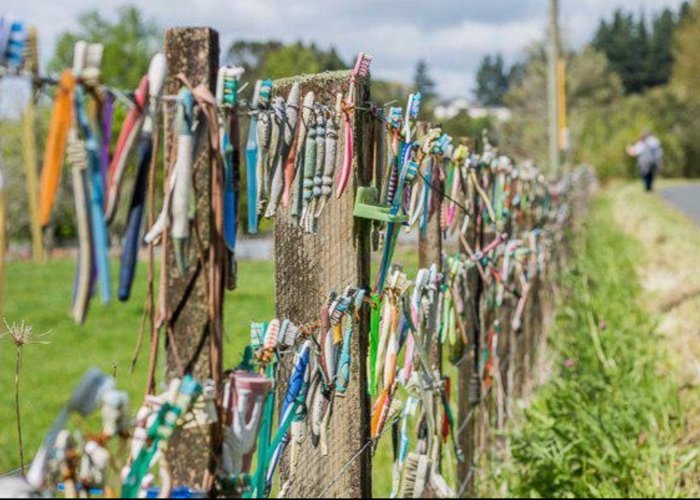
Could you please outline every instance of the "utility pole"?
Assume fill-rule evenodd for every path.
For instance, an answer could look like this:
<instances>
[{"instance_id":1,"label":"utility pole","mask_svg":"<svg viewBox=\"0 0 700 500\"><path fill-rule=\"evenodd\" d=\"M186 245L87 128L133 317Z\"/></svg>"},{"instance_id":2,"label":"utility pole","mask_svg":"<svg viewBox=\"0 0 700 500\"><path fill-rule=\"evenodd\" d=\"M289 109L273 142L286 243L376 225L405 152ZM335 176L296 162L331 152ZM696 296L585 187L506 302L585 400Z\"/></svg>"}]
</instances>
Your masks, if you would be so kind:
<instances>
[{"instance_id":1,"label":"utility pole","mask_svg":"<svg viewBox=\"0 0 700 500\"><path fill-rule=\"evenodd\" d=\"M550 20L548 34L548 103L549 125L549 150L550 162L549 169L552 174L558 174L560 170L559 147L559 136L560 132L559 127L558 84L559 39L558 32L558 0L550 0Z\"/></svg>"}]
</instances>

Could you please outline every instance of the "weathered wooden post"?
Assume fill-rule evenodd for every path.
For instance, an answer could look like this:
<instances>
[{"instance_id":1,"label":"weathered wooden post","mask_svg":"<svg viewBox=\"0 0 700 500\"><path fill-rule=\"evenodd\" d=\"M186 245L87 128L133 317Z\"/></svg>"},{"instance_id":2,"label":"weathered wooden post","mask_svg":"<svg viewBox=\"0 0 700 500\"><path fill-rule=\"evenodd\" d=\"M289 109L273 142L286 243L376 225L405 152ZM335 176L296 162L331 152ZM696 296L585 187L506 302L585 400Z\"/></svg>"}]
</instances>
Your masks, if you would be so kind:
<instances>
[{"instance_id":1,"label":"weathered wooden post","mask_svg":"<svg viewBox=\"0 0 700 500\"><path fill-rule=\"evenodd\" d=\"M370 254L370 222L353 217L354 192L357 185L369 185L371 172L368 131L370 118L366 112L356 110L351 118L354 131L354 151L353 174L347 189L340 199L333 194L319 221L317 234L304 234L286 209L278 209L275 221L276 315L302 325L316 321L321 307L332 289L342 292L343 288L350 285L369 288ZM370 404L367 392L366 362L369 334L368 314L366 310L359 331L353 336L351 348L352 363L348 393L343 397L335 397L328 435L329 453L325 456L306 439L301 447L295 475L290 477L288 462L283 459L280 472L282 484L287 483L287 497L367 497L371 495L371 446L365 446L369 440L369 420ZM317 100L333 106L336 92L347 89L349 71L341 71L280 80L274 83L274 92L284 98L295 81L300 84L302 96L313 89ZM356 101L360 107L369 99L369 78L357 87ZM341 126L336 169L340 168L344 139ZM280 368L280 380L288 378L291 360L287 360Z\"/></svg>"},{"instance_id":2,"label":"weathered wooden post","mask_svg":"<svg viewBox=\"0 0 700 500\"><path fill-rule=\"evenodd\" d=\"M430 176L431 194L431 206L426 208L432 212L429 218L425 231L419 229L419 268L428 268L433 264L437 264L441 269L442 257L442 233L440 225L440 212L443 201L443 182L435 175ZM419 138L427 133L431 125L426 122L419 122L417 125L417 131Z\"/></svg>"},{"instance_id":3,"label":"weathered wooden post","mask_svg":"<svg viewBox=\"0 0 700 500\"><path fill-rule=\"evenodd\" d=\"M481 383L477 374L478 368L478 356L477 352L481 336L481 312L480 307L483 284L480 273L473 266L468 272L467 283L468 293L464 316L462 320L467 330L469 345L465 346L458 372L458 443L464 454L464 461L458 465L458 497L473 496L474 490L475 461L478 455L479 423L481 416L480 388ZM473 249L482 243L482 231L474 220L466 235L466 243ZM478 198L476 192L471 202L478 207ZM460 243L460 250L463 254L467 254L466 248Z\"/></svg>"},{"instance_id":4,"label":"weathered wooden post","mask_svg":"<svg viewBox=\"0 0 700 500\"><path fill-rule=\"evenodd\" d=\"M210 342L218 343L218 352L221 353L221 338L213 339L208 310L208 282L206 257L213 242L213 227L211 181L213 152L208 139L206 120L201 120L197 134L201 137L193 165L193 182L196 204L193 235L188 258L189 270L183 277L177 268L173 248L169 242L166 247L167 283L166 309L169 313L164 326L167 330L166 347L166 380L182 376L183 371L191 373L200 381L211 379L213 371L220 370L221 360L210 357ZM182 84L175 78L181 73L195 86L203 83L214 93L219 57L219 35L211 28L175 28L167 31L165 45L168 73L164 91L166 95L176 95ZM212 452L213 429L193 428L177 433L171 441L168 457L174 484L200 485L204 483L205 471L212 471L214 459ZM165 145L166 165L173 165L177 139L173 125L174 113L169 113Z\"/></svg>"}]
</instances>

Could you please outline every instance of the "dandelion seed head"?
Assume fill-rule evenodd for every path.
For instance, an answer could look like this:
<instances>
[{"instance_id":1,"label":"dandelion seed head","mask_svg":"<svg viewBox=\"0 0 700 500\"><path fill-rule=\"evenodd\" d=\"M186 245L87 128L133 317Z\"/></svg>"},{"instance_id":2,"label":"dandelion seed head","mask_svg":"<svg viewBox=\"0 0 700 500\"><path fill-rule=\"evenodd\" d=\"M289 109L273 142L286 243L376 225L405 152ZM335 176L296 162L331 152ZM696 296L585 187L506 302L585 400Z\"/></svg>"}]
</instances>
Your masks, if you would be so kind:
<instances>
[{"instance_id":1,"label":"dandelion seed head","mask_svg":"<svg viewBox=\"0 0 700 500\"><path fill-rule=\"evenodd\" d=\"M6 331L0 335L0 337L6 337L18 348L30 344L48 344L48 342L44 340L50 332L46 332L41 334L35 334L32 326L22 321L18 323L14 322L10 325L5 318L4 321Z\"/></svg>"}]
</instances>

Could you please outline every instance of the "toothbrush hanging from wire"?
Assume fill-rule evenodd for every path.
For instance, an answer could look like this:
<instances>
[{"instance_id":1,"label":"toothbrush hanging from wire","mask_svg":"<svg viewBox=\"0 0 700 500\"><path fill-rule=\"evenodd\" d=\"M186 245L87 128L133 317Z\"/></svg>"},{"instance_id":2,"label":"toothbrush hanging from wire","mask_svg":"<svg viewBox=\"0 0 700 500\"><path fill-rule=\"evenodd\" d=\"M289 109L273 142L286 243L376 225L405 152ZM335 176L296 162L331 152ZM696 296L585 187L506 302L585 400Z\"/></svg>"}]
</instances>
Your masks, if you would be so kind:
<instances>
[{"instance_id":1,"label":"toothbrush hanging from wire","mask_svg":"<svg viewBox=\"0 0 700 500\"><path fill-rule=\"evenodd\" d=\"M75 98L76 113L78 126L84 139L88 157L88 166L90 185L90 221L92 229L93 248L100 287L100 292L103 303L109 303L111 299L111 286L109 257L108 253L109 243L107 229L104 214L104 189L98 143L92 129L85 105L85 84L95 84L99 77L99 67L102 56L103 48L100 44L84 45L78 43L75 51L83 51L82 59L85 63L81 73L81 83L76 87Z\"/></svg>"},{"instance_id":2,"label":"toothbrush hanging from wire","mask_svg":"<svg viewBox=\"0 0 700 500\"><path fill-rule=\"evenodd\" d=\"M109 169L106 207L105 211L108 223L112 222L117 212L124 173L127 167L129 154L138 137L148 113L149 79L147 74L143 76L134 94L134 106L129 110L123 123Z\"/></svg>"},{"instance_id":3,"label":"toothbrush hanging from wire","mask_svg":"<svg viewBox=\"0 0 700 500\"><path fill-rule=\"evenodd\" d=\"M172 219L170 228L176 263L180 273L184 275L187 271L187 244L190 232L190 218L189 213L192 188L192 178L194 143L193 131L194 111L194 97L188 89L182 88L179 94L180 102L176 119L175 127L178 134L178 141L177 156L172 175L174 176L170 211Z\"/></svg>"},{"instance_id":4,"label":"toothbrush hanging from wire","mask_svg":"<svg viewBox=\"0 0 700 500\"><path fill-rule=\"evenodd\" d=\"M239 82L244 70L240 67L227 66L219 69L216 92L216 97L219 108L218 117L219 121L221 153L224 161L224 201L223 205L224 215L224 237L228 251L228 288L235 288L235 251L238 226L239 164L239 134L237 110L238 103Z\"/></svg>"},{"instance_id":5,"label":"toothbrush hanging from wire","mask_svg":"<svg viewBox=\"0 0 700 500\"><path fill-rule=\"evenodd\" d=\"M131 199L122 249L118 295L119 301L125 301L129 298L134 277L138 254L146 194L148 175L152 163L153 147L153 129L158 117L158 99L162 89L166 71L166 62L163 54L156 54L151 61L147 75L149 99L148 113L144 119L138 146L136 176Z\"/></svg>"},{"instance_id":6,"label":"toothbrush hanging from wire","mask_svg":"<svg viewBox=\"0 0 700 500\"><path fill-rule=\"evenodd\" d=\"M338 180L336 194L339 199L343 194L346 188L351 174L354 152L354 136L352 128L351 116L355 106L356 88L358 78L363 78L367 76L369 72L369 68L372 61L372 56L361 52L358 56L350 77L350 82L346 99L343 103L344 118L345 140L343 158L341 169Z\"/></svg>"},{"instance_id":7,"label":"toothbrush hanging from wire","mask_svg":"<svg viewBox=\"0 0 700 500\"><path fill-rule=\"evenodd\" d=\"M257 131L258 127L258 121L261 108L260 103L266 100L269 102L269 97L272 84L271 80L257 80L252 98L250 102L250 120L246 148L247 201L248 219L248 232L251 234L257 234L258 230L258 181L257 170L259 151L259 147Z\"/></svg>"},{"instance_id":8,"label":"toothbrush hanging from wire","mask_svg":"<svg viewBox=\"0 0 700 500\"><path fill-rule=\"evenodd\" d=\"M399 180L394 192L391 210L391 215L397 215L402 208L404 190L407 184L415 178L418 166L413 159L413 129L420 109L421 99L421 94L418 92L409 96L406 110L402 142L400 146L397 166L399 170ZM383 290L385 281L391 262L396 243L397 223L389 222L387 226L381 265L374 289L375 293Z\"/></svg>"}]
</instances>

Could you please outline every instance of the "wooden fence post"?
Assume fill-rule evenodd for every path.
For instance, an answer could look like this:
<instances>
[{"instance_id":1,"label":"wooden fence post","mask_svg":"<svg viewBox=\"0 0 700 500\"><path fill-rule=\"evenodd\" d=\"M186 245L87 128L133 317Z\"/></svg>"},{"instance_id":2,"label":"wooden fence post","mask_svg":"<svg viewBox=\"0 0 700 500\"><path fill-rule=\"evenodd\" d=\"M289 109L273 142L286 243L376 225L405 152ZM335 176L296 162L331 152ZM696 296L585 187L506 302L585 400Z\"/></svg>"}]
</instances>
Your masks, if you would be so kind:
<instances>
[{"instance_id":1,"label":"wooden fence post","mask_svg":"<svg viewBox=\"0 0 700 500\"><path fill-rule=\"evenodd\" d=\"M475 461L478 457L479 439L479 425L481 417L481 401L475 401L474 396L481 396L480 378L474 379L474 371L478 364L478 355L475 351L475 344L480 346L481 334L481 298L483 285L481 276L476 267L472 267L468 272L467 283L469 294L466 301L465 315L462 321L467 329L467 335L470 343L462 354L464 361L460 364L458 374L458 418L459 426L458 443L464 454L464 461L458 465L458 476L457 492L459 497L470 497L474 495L475 489ZM482 244L482 228L477 225L477 221L473 221L466 235L466 241L473 250ZM478 198L476 192L471 202L478 207ZM468 254L464 247L460 242L460 252ZM476 381L478 388L473 387Z\"/></svg>"},{"instance_id":2,"label":"wooden fence post","mask_svg":"<svg viewBox=\"0 0 700 500\"><path fill-rule=\"evenodd\" d=\"M334 193L319 221L317 234L304 234L285 209L278 210L275 222L276 309L278 318L304 324L316 321L329 292L334 289L341 293L348 284L369 289L370 255L370 221L353 218L354 191L359 184L369 185L371 170L369 148L369 115L357 110L353 117L355 155L351 180L343 196L338 200ZM343 397L335 397L328 435L329 453L323 457L319 449L312 449L310 439L306 439L301 447L295 476L290 478L288 462L283 459L280 469L281 484L288 483L287 497L366 497L371 496L371 446L364 446L369 440L370 401L367 392L366 360L369 337L368 311L366 310L359 330L351 340L352 365L348 393ZM285 97L294 82L299 82L302 96L313 89L317 100L333 106L336 92L346 89L350 72L340 71L280 80L274 83L274 94ZM369 99L369 78L357 87L356 101L360 107ZM289 377L291 360L287 360L280 366L280 381ZM344 141L341 124L336 168L340 167Z\"/></svg>"},{"instance_id":3,"label":"wooden fence post","mask_svg":"<svg viewBox=\"0 0 700 500\"><path fill-rule=\"evenodd\" d=\"M435 207L434 213L429 218L425 232L419 229L419 268L428 268L433 264L437 264L441 270L442 256L442 232L440 226L440 211L443 201L441 192L443 192L442 182L434 176L431 176L431 185L433 189L431 193L432 207ZM417 122L417 128L418 140L427 133L431 126L428 122Z\"/></svg>"},{"instance_id":4,"label":"wooden fence post","mask_svg":"<svg viewBox=\"0 0 700 500\"><path fill-rule=\"evenodd\" d=\"M194 228L189 254L189 272L182 277L176 266L172 245L168 244L166 258L168 268L166 305L168 312L165 327L168 333L166 340L166 380L181 376L181 371L190 372L201 382L211 378L211 365L216 366L209 354L209 336L207 275L200 254L207 255L212 236L211 159L212 152L206 129L206 123L203 119L199 124L198 135L201 139L193 162L193 182L196 204ZM175 78L181 73L195 86L202 83L214 92L219 58L219 38L217 32L209 28L175 28L167 31L165 45L168 73L164 91L166 95L176 95L182 84ZM175 486L203 484L205 472L211 470L212 456L211 451L212 429L193 428L177 433L170 442L168 458ZM168 113L165 149L166 165L173 165L176 137L173 125L174 113ZM206 248L200 249L200 244Z\"/></svg>"}]
</instances>

